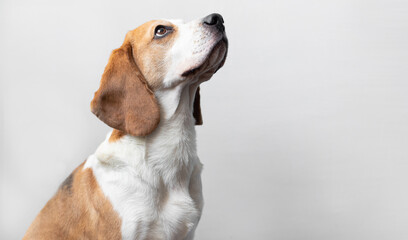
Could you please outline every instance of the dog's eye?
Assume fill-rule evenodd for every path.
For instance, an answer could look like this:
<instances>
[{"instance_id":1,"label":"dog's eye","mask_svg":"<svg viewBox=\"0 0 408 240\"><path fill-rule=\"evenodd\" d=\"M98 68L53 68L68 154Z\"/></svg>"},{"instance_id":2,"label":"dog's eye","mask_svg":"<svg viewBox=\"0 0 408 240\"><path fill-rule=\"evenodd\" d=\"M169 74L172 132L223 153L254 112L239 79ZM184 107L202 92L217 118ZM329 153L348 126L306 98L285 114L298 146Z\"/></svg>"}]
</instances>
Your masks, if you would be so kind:
<instances>
[{"instance_id":1,"label":"dog's eye","mask_svg":"<svg viewBox=\"0 0 408 240\"><path fill-rule=\"evenodd\" d=\"M156 34L157 36L161 36L167 33L167 29L163 28L165 27L161 27L156 30Z\"/></svg>"},{"instance_id":2,"label":"dog's eye","mask_svg":"<svg viewBox=\"0 0 408 240\"><path fill-rule=\"evenodd\" d=\"M173 29L171 27L159 25L155 29L155 34L154 38L161 38L165 36L169 33L172 32Z\"/></svg>"}]
</instances>

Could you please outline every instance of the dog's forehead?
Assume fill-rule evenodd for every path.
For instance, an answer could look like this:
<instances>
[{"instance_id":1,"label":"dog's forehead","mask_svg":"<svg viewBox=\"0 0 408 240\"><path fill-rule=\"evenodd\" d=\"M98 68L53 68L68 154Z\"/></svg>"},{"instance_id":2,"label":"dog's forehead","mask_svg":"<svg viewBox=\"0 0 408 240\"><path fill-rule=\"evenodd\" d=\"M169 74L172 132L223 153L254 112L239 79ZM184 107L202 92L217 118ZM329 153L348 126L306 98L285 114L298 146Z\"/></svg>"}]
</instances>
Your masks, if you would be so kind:
<instances>
[{"instance_id":1,"label":"dog's forehead","mask_svg":"<svg viewBox=\"0 0 408 240\"><path fill-rule=\"evenodd\" d=\"M164 19L162 20L167 21L175 25L180 25L185 24L185 21L181 19Z\"/></svg>"},{"instance_id":2,"label":"dog's forehead","mask_svg":"<svg viewBox=\"0 0 408 240\"><path fill-rule=\"evenodd\" d=\"M163 19L158 19L160 20L153 20L146 22L132 30L127 33L126 39L130 40L132 42L136 39L140 41L140 40L145 38L149 38L150 35L152 35L154 30L155 26L164 25L170 25L168 24L174 25L173 23L167 20Z\"/></svg>"},{"instance_id":3,"label":"dog's forehead","mask_svg":"<svg viewBox=\"0 0 408 240\"><path fill-rule=\"evenodd\" d=\"M181 19L159 19L155 20L152 20L144 23L131 31L130 30L130 34L134 37L139 38L143 35L151 33L151 31L153 31L155 26L164 25L172 25L180 30L179 28L184 28L190 26L194 21L187 22Z\"/></svg>"},{"instance_id":4,"label":"dog's forehead","mask_svg":"<svg viewBox=\"0 0 408 240\"><path fill-rule=\"evenodd\" d=\"M171 24L180 28L187 27L187 28L196 26L197 20L186 21L182 19L164 19L161 21L165 21L171 23Z\"/></svg>"}]
</instances>

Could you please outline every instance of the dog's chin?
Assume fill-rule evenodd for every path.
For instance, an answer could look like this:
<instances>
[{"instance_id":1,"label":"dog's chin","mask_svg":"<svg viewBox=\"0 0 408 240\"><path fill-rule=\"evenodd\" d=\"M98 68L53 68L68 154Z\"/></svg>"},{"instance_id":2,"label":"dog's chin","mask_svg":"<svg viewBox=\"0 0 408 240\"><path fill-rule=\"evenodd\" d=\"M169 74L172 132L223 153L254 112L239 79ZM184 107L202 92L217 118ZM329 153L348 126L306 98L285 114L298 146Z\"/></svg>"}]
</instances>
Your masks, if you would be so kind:
<instances>
[{"instance_id":1,"label":"dog's chin","mask_svg":"<svg viewBox=\"0 0 408 240\"><path fill-rule=\"evenodd\" d=\"M225 37L215 43L207 56L203 60L201 63L184 72L181 77L190 78L205 77L209 76L210 77L223 66L227 55L228 43L227 39Z\"/></svg>"}]
</instances>

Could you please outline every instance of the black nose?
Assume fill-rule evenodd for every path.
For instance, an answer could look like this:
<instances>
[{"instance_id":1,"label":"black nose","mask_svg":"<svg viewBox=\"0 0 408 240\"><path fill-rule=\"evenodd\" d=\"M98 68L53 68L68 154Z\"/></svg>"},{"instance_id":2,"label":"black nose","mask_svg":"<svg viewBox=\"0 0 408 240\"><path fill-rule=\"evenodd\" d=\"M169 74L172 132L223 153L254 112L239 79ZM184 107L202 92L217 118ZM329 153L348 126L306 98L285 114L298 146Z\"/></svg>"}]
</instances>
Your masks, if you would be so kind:
<instances>
[{"instance_id":1,"label":"black nose","mask_svg":"<svg viewBox=\"0 0 408 240\"><path fill-rule=\"evenodd\" d=\"M213 26L217 28L219 30L223 32L225 29L224 24L223 26L224 21L222 16L221 15L217 13L214 13L209 15L204 18L203 19L203 23L206 25Z\"/></svg>"}]
</instances>

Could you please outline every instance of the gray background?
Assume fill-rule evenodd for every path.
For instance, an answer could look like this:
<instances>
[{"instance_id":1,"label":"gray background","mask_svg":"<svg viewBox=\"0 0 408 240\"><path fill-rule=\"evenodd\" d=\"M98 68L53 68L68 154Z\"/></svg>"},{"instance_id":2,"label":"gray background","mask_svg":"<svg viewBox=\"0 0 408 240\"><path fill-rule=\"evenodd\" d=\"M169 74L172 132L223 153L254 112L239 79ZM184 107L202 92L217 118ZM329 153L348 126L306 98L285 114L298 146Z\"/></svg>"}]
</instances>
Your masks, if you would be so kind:
<instances>
[{"instance_id":1,"label":"gray background","mask_svg":"<svg viewBox=\"0 0 408 240\"><path fill-rule=\"evenodd\" d=\"M202 102L204 125L198 128L198 153L205 166L203 177L205 208L196 239L292 239L399 240L408 238L408 1L381 1L344 0L332 1L218 1L85 1L22 1L0 0L1 153L0 170L0 239L20 239L32 220L68 174L90 154L94 151L109 129L89 112L89 104L112 49L120 46L127 31L150 19L163 18L179 18L190 20L215 12L223 14L230 43L229 57L225 66L212 80L202 86Z\"/></svg>"}]
</instances>

